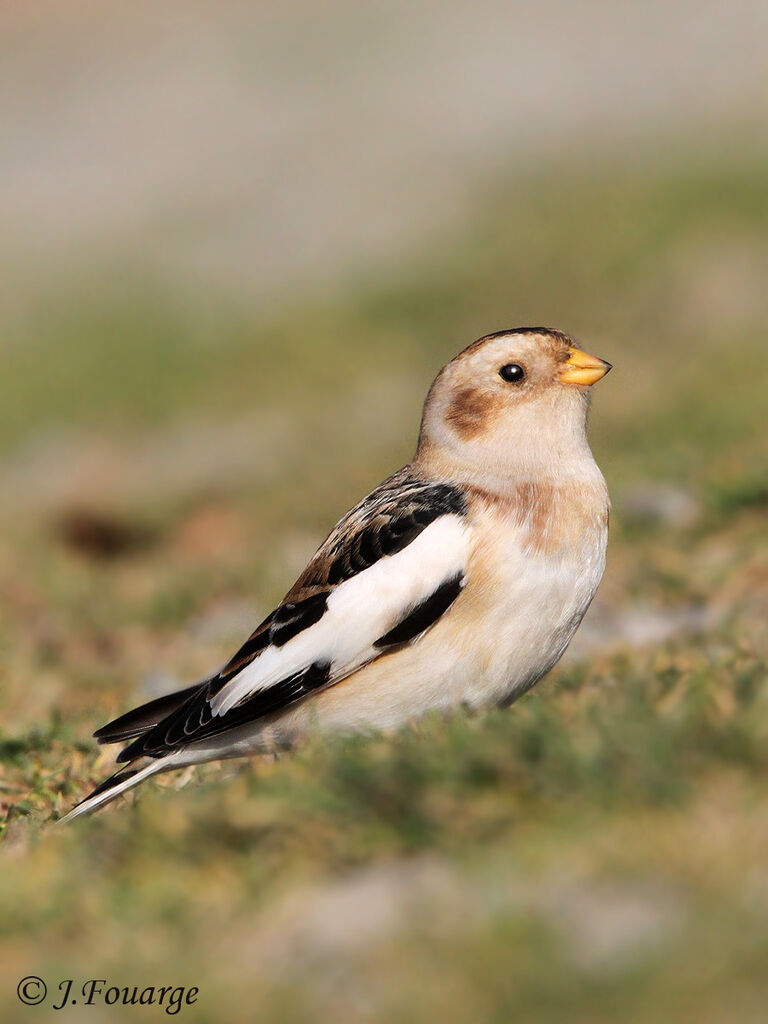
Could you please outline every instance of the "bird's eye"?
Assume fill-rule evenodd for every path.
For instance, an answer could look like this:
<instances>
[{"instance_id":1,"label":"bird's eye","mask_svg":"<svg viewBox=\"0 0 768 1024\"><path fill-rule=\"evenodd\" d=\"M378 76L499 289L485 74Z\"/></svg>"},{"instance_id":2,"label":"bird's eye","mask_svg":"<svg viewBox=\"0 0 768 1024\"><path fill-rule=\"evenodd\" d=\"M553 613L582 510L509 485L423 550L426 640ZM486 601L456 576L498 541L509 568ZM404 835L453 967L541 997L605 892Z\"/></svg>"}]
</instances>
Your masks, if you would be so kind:
<instances>
[{"instance_id":1,"label":"bird's eye","mask_svg":"<svg viewBox=\"0 0 768 1024\"><path fill-rule=\"evenodd\" d=\"M510 363L501 367L499 374L504 381L511 383L521 383L525 376L525 372L523 367L516 363Z\"/></svg>"}]
</instances>

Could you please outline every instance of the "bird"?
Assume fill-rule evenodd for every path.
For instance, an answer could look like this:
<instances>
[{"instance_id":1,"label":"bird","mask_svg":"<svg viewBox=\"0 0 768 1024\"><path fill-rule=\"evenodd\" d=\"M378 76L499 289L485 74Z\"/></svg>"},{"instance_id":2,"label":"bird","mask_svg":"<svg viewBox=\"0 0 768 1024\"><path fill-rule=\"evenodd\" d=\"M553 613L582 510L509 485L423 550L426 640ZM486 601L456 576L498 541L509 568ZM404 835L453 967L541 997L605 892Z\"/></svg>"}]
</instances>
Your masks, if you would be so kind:
<instances>
[{"instance_id":1,"label":"bird","mask_svg":"<svg viewBox=\"0 0 768 1024\"><path fill-rule=\"evenodd\" d=\"M488 334L473 342L442 368L427 392L414 459L370 492L335 525L284 598L222 667L197 683L133 709L93 733L99 743L124 744L116 759L120 767L60 820L66 821L98 808L157 773L203 762L287 750L312 731L388 730L430 712L507 706L547 674L562 656L591 603L604 572L610 511L608 489L586 438L591 387L611 369L611 364L580 349L566 333L546 327L520 327Z\"/></svg>"}]
</instances>

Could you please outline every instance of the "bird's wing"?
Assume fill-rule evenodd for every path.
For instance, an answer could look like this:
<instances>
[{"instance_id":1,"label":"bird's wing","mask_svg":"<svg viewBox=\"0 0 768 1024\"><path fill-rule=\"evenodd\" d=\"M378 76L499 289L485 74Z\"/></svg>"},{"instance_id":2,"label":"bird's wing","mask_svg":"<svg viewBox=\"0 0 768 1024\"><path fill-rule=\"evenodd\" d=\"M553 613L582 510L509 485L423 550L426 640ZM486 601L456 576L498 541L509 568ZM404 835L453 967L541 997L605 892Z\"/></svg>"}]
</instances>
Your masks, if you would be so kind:
<instances>
[{"instance_id":1,"label":"bird's wing","mask_svg":"<svg viewBox=\"0 0 768 1024\"><path fill-rule=\"evenodd\" d=\"M123 750L118 760L131 760L142 755L159 757L183 745L276 712L319 689L332 685L387 651L414 641L450 607L464 585L470 534L464 497L455 487L422 479L406 468L385 482L345 516L329 535L282 603L266 618L229 662L176 710Z\"/></svg>"}]
</instances>

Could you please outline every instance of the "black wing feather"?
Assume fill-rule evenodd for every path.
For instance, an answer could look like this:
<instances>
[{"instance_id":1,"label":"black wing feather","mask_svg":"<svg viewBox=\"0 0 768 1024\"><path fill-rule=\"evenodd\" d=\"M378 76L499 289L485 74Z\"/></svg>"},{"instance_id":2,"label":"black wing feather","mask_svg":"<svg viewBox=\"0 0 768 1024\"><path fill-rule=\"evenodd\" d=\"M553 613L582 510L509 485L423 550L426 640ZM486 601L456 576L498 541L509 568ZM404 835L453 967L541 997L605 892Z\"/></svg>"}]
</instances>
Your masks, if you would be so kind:
<instances>
[{"instance_id":1,"label":"black wing feather","mask_svg":"<svg viewBox=\"0 0 768 1024\"><path fill-rule=\"evenodd\" d=\"M394 627L375 642L374 646L382 650L410 643L424 632L444 614L457 598L464 584L464 574L458 574L437 588L432 594L415 607Z\"/></svg>"},{"instance_id":2,"label":"black wing feather","mask_svg":"<svg viewBox=\"0 0 768 1024\"><path fill-rule=\"evenodd\" d=\"M117 762L127 762L143 756L158 758L189 742L205 739L258 719L298 701L326 683L330 674L330 662L318 662L268 688L254 694L222 716L212 716L207 687L203 688L181 708L162 723L121 751L117 758Z\"/></svg>"},{"instance_id":3,"label":"black wing feather","mask_svg":"<svg viewBox=\"0 0 768 1024\"><path fill-rule=\"evenodd\" d=\"M129 761L144 755L157 758L191 742L207 738L285 708L330 682L333 666L328 662L317 663L248 697L222 716L214 716L209 702L230 681L271 644L280 646L321 619L333 588L375 564L380 559L404 550L423 530L442 515L467 515L466 501L459 489L427 480L407 468L389 478L343 518L331 532L281 605L265 619L221 671L200 685L174 695L181 699L161 720L150 723L118 756L118 761ZM444 582L432 595L405 613L403 619L374 644L381 652L411 642L439 619L458 596L464 583L460 574ZM116 726L143 710L139 709L110 724ZM119 738L132 738L138 730Z\"/></svg>"},{"instance_id":4,"label":"black wing feather","mask_svg":"<svg viewBox=\"0 0 768 1024\"><path fill-rule=\"evenodd\" d=\"M100 743L110 743L123 742L146 732L176 710L188 700L191 695L200 691L204 683L198 682L187 688L154 699L122 715L96 731L93 735Z\"/></svg>"}]
</instances>

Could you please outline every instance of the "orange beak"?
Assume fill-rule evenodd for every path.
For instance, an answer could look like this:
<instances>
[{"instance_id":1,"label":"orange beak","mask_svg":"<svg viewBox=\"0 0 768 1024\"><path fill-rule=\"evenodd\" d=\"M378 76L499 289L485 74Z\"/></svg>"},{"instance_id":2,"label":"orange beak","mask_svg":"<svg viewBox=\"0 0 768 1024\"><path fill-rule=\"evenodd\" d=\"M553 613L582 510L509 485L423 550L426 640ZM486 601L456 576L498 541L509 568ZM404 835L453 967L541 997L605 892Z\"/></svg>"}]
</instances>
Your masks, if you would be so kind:
<instances>
[{"instance_id":1,"label":"orange beak","mask_svg":"<svg viewBox=\"0 0 768 1024\"><path fill-rule=\"evenodd\" d=\"M568 360L562 364L560 371L560 379L563 383L582 386L590 386L594 384L607 374L613 366L604 360L586 353L571 346L568 351Z\"/></svg>"}]
</instances>

